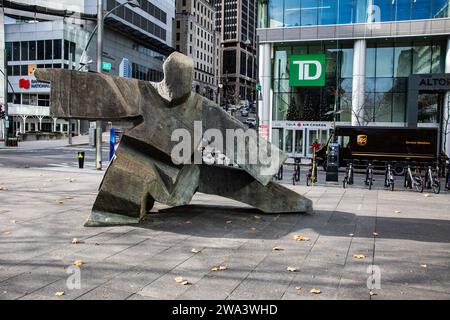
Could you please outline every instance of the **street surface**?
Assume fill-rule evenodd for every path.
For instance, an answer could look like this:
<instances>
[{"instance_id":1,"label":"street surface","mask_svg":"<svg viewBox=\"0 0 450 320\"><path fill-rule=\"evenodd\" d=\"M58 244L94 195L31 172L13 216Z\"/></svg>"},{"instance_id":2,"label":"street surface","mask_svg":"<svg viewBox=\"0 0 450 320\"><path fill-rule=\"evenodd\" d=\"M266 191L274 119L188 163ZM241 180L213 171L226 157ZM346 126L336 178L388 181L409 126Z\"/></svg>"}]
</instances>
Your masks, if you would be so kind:
<instances>
[{"instance_id":1,"label":"street surface","mask_svg":"<svg viewBox=\"0 0 450 320\"><path fill-rule=\"evenodd\" d=\"M427 192L421 194L410 191L386 191L382 185L382 176L376 176L375 189L370 191L363 185L363 175L355 177L356 185L346 190L339 184L325 184L323 172L319 171L319 183L312 188L305 185L306 168L302 168L299 185L292 186L290 169L286 168L283 183L314 201L314 215L296 214L264 214L238 202L210 195L196 194L190 206L170 209L157 204L144 222L133 226L86 228L82 226L89 214L104 172L95 170L93 149L85 145L69 147L60 145L49 149L0 149L0 299L374 299L450 299L450 196L448 192L437 195ZM76 151L86 151L87 165L85 169L78 169ZM79 287L73 287L74 263L81 263ZM187 281L184 285L175 281L180 277ZM371 286L367 284L369 277L375 280Z\"/></svg>"}]
</instances>

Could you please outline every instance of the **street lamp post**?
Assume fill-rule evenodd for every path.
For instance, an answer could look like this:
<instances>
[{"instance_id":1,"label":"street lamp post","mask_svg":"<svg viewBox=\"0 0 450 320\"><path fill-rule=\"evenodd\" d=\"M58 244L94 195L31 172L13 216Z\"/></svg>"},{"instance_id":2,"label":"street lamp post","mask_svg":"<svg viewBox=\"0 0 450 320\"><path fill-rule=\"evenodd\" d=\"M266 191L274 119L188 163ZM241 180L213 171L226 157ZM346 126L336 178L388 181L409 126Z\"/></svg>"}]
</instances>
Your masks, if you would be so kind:
<instances>
[{"instance_id":1,"label":"street lamp post","mask_svg":"<svg viewBox=\"0 0 450 320\"><path fill-rule=\"evenodd\" d=\"M139 1L135 0L127 1L118 5L104 15L103 14L103 0L97 0L97 24L90 36L81 57L80 62L80 69L86 65L92 63L87 55L87 51L95 33L97 32L97 59L96 57L97 71L98 73L102 73L102 63L103 43L104 23L104 19L109 15L119 8L128 4L132 7L140 7ZM96 121L96 170L102 170L102 121Z\"/></svg>"},{"instance_id":2,"label":"street lamp post","mask_svg":"<svg viewBox=\"0 0 450 320\"><path fill-rule=\"evenodd\" d=\"M4 141L5 147L8 146L9 123L9 118L8 113L9 109L8 104L8 84L12 90L14 97L15 95L14 89L8 79L7 72L7 57L6 48L4 51L4 70L3 72L0 68L0 72L4 77L4 89L3 87L4 93Z\"/></svg>"}]
</instances>

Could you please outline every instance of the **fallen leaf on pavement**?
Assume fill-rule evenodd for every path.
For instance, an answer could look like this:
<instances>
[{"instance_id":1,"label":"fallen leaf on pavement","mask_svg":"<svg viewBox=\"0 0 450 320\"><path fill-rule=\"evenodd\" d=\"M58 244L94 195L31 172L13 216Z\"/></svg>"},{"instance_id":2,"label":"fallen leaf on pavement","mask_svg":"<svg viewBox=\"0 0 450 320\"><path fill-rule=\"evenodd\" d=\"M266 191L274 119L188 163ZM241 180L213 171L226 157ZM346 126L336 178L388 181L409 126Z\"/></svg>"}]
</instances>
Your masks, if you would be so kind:
<instances>
[{"instance_id":1,"label":"fallen leaf on pavement","mask_svg":"<svg viewBox=\"0 0 450 320\"><path fill-rule=\"evenodd\" d=\"M185 224L192 224L192 221L188 221L190 220L186 221L185 220Z\"/></svg>"},{"instance_id":2,"label":"fallen leaf on pavement","mask_svg":"<svg viewBox=\"0 0 450 320\"><path fill-rule=\"evenodd\" d=\"M71 244L79 244L80 242L77 238L73 238L71 241Z\"/></svg>"},{"instance_id":3,"label":"fallen leaf on pavement","mask_svg":"<svg viewBox=\"0 0 450 320\"><path fill-rule=\"evenodd\" d=\"M60 200L56 200L56 204L59 204L60 205L64 203L64 201Z\"/></svg>"},{"instance_id":4,"label":"fallen leaf on pavement","mask_svg":"<svg viewBox=\"0 0 450 320\"><path fill-rule=\"evenodd\" d=\"M67 196L63 199L70 200L75 198L71 196Z\"/></svg>"},{"instance_id":5,"label":"fallen leaf on pavement","mask_svg":"<svg viewBox=\"0 0 450 320\"><path fill-rule=\"evenodd\" d=\"M276 246L271 249L274 251L280 251L285 250L283 248Z\"/></svg>"},{"instance_id":6,"label":"fallen leaf on pavement","mask_svg":"<svg viewBox=\"0 0 450 320\"><path fill-rule=\"evenodd\" d=\"M362 259L366 258L366 256L362 254L353 254L353 257L356 259Z\"/></svg>"},{"instance_id":7,"label":"fallen leaf on pavement","mask_svg":"<svg viewBox=\"0 0 450 320\"><path fill-rule=\"evenodd\" d=\"M224 223L228 224L231 224L232 222L233 221L229 220Z\"/></svg>"},{"instance_id":8,"label":"fallen leaf on pavement","mask_svg":"<svg viewBox=\"0 0 450 320\"><path fill-rule=\"evenodd\" d=\"M355 235L352 233L350 233L349 236L352 237Z\"/></svg>"},{"instance_id":9,"label":"fallen leaf on pavement","mask_svg":"<svg viewBox=\"0 0 450 320\"><path fill-rule=\"evenodd\" d=\"M73 264L78 267L80 267L84 264L82 260L75 260Z\"/></svg>"},{"instance_id":10,"label":"fallen leaf on pavement","mask_svg":"<svg viewBox=\"0 0 450 320\"><path fill-rule=\"evenodd\" d=\"M379 234L377 232L373 232L373 236L377 237Z\"/></svg>"},{"instance_id":11,"label":"fallen leaf on pavement","mask_svg":"<svg viewBox=\"0 0 450 320\"><path fill-rule=\"evenodd\" d=\"M289 272L295 272L298 270L296 268L292 267L288 267L287 270Z\"/></svg>"},{"instance_id":12,"label":"fallen leaf on pavement","mask_svg":"<svg viewBox=\"0 0 450 320\"><path fill-rule=\"evenodd\" d=\"M16 224L16 220L11 220L11 222L12 224Z\"/></svg>"},{"instance_id":13,"label":"fallen leaf on pavement","mask_svg":"<svg viewBox=\"0 0 450 320\"><path fill-rule=\"evenodd\" d=\"M211 271L215 272L220 271L224 271L228 269L226 266L215 266L211 268Z\"/></svg>"},{"instance_id":14,"label":"fallen leaf on pavement","mask_svg":"<svg viewBox=\"0 0 450 320\"><path fill-rule=\"evenodd\" d=\"M0 186L0 191L6 191L7 190L4 186Z\"/></svg>"},{"instance_id":15,"label":"fallen leaf on pavement","mask_svg":"<svg viewBox=\"0 0 450 320\"><path fill-rule=\"evenodd\" d=\"M61 296L65 295L65 292L63 291L58 291L60 292L56 292L55 295L56 296Z\"/></svg>"},{"instance_id":16,"label":"fallen leaf on pavement","mask_svg":"<svg viewBox=\"0 0 450 320\"><path fill-rule=\"evenodd\" d=\"M191 252L196 254L197 253L201 252L195 248L192 248Z\"/></svg>"},{"instance_id":17,"label":"fallen leaf on pavement","mask_svg":"<svg viewBox=\"0 0 450 320\"><path fill-rule=\"evenodd\" d=\"M399 210L395 210L394 213L401 213L401 211Z\"/></svg>"},{"instance_id":18,"label":"fallen leaf on pavement","mask_svg":"<svg viewBox=\"0 0 450 320\"><path fill-rule=\"evenodd\" d=\"M321 294L321 290L317 288L314 288L310 290L310 293L315 294Z\"/></svg>"},{"instance_id":19,"label":"fallen leaf on pavement","mask_svg":"<svg viewBox=\"0 0 450 320\"><path fill-rule=\"evenodd\" d=\"M427 268L427 264L421 264L420 266L424 268Z\"/></svg>"},{"instance_id":20,"label":"fallen leaf on pavement","mask_svg":"<svg viewBox=\"0 0 450 320\"><path fill-rule=\"evenodd\" d=\"M423 194L424 197L430 197L430 194Z\"/></svg>"},{"instance_id":21,"label":"fallen leaf on pavement","mask_svg":"<svg viewBox=\"0 0 450 320\"><path fill-rule=\"evenodd\" d=\"M189 285L190 284L187 280L183 280L185 281L181 282L182 285Z\"/></svg>"},{"instance_id":22,"label":"fallen leaf on pavement","mask_svg":"<svg viewBox=\"0 0 450 320\"><path fill-rule=\"evenodd\" d=\"M295 286L295 290L299 291L303 288L299 286L298 286L296 288Z\"/></svg>"},{"instance_id":23,"label":"fallen leaf on pavement","mask_svg":"<svg viewBox=\"0 0 450 320\"><path fill-rule=\"evenodd\" d=\"M260 219L262 218L258 215L255 215L254 218L256 219Z\"/></svg>"},{"instance_id":24,"label":"fallen leaf on pavement","mask_svg":"<svg viewBox=\"0 0 450 320\"><path fill-rule=\"evenodd\" d=\"M370 292L369 290L369 295L371 296L378 295L376 293L371 290Z\"/></svg>"},{"instance_id":25,"label":"fallen leaf on pavement","mask_svg":"<svg viewBox=\"0 0 450 320\"><path fill-rule=\"evenodd\" d=\"M183 277L179 276L177 277L174 278L174 279L176 283L181 283L185 281L186 281Z\"/></svg>"},{"instance_id":26,"label":"fallen leaf on pavement","mask_svg":"<svg viewBox=\"0 0 450 320\"><path fill-rule=\"evenodd\" d=\"M294 235L293 238L294 240L299 241L310 241L310 238L305 236L299 235Z\"/></svg>"},{"instance_id":27,"label":"fallen leaf on pavement","mask_svg":"<svg viewBox=\"0 0 450 320\"><path fill-rule=\"evenodd\" d=\"M12 233L8 231L3 233L6 235L8 235Z\"/></svg>"}]
</instances>

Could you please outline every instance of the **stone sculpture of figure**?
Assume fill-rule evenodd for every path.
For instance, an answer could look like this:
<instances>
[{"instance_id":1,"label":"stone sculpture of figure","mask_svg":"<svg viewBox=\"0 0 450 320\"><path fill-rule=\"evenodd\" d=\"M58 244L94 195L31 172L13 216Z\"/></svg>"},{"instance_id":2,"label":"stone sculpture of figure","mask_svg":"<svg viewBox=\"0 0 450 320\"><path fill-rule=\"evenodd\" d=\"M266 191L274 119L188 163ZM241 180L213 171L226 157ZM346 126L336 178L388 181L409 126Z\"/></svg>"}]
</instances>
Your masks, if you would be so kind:
<instances>
[{"instance_id":1,"label":"stone sculpture of figure","mask_svg":"<svg viewBox=\"0 0 450 320\"><path fill-rule=\"evenodd\" d=\"M106 171L86 226L96 226L138 223L153 206L155 201L171 206L187 205L196 192L219 195L246 203L267 213L312 212L312 201L272 181L272 177L288 157L275 146L260 139L255 140L256 152L264 145L268 147L268 154L274 156L270 164L237 162L238 167L211 165L194 162L173 163L172 152L181 141L173 141L173 133L180 129L194 136L200 122L201 137L194 137L184 152L190 152L185 159L193 159L201 150L204 140L202 134L210 128L214 128L225 137L227 130L245 130L244 125L209 100L191 91L193 76L193 60L179 53L172 53L164 63L164 80L159 83L110 76L102 74L60 69L41 69L36 71L35 76L40 81L51 83L51 115L60 118L131 122L133 127L125 131L115 157ZM224 147L221 152L227 156L232 152ZM236 161L234 153L231 160ZM248 157L251 151L245 151Z\"/></svg>"}]
</instances>

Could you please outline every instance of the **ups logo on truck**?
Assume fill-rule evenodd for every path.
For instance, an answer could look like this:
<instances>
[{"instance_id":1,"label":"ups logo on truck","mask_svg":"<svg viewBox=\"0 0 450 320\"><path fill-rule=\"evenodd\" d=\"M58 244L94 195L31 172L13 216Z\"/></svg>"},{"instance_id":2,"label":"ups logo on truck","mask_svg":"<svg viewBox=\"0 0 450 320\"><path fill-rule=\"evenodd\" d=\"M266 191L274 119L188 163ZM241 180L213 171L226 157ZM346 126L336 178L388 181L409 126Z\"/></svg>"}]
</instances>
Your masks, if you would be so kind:
<instances>
[{"instance_id":1,"label":"ups logo on truck","mask_svg":"<svg viewBox=\"0 0 450 320\"><path fill-rule=\"evenodd\" d=\"M367 135L358 135L357 138L357 144L360 146L365 146L367 143Z\"/></svg>"}]
</instances>

